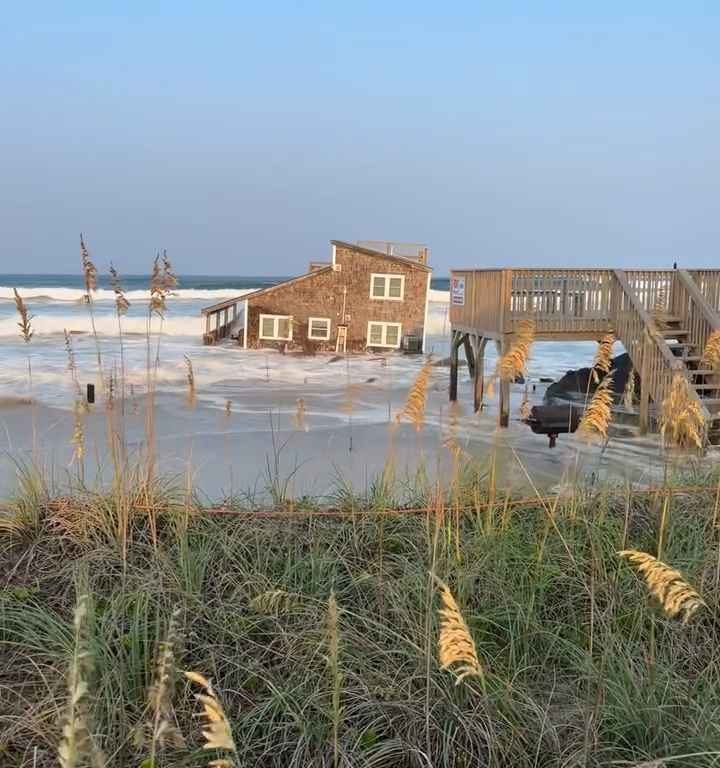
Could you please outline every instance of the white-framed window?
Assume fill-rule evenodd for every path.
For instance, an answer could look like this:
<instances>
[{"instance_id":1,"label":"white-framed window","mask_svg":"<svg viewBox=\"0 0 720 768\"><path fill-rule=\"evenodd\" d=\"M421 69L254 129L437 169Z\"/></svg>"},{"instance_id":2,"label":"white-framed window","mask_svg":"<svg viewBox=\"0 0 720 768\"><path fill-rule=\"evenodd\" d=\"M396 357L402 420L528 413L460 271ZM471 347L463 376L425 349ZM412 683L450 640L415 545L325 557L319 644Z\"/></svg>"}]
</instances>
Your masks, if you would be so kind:
<instances>
[{"instance_id":1,"label":"white-framed window","mask_svg":"<svg viewBox=\"0 0 720 768\"><path fill-rule=\"evenodd\" d=\"M370 298L387 300L402 301L404 297L404 292L405 276L403 275L372 273L370 283Z\"/></svg>"},{"instance_id":2,"label":"white-framed window","mask_svg":"<svg viewBox=\"0 0 720 768\"><path fill-rule=\"evenodd\" d=\"M292 316L287 316L260 314L259 321L259 339L287 341L292 340Z\"/></svg>"},{"instance_id":3,"label":"white-framed window","mask_svg":"<svg viewBox=\"0 0 720 768\"><path fill-rule=\"evenodd\" d=\"M330 340L331 321L330 318L324 318L310 317L308 320L308 338L316 340Z\"/></svg>"},{"instance_id":4,"label":"white-framed window","mask_svg":"<svg viewBox=\"0 0 720 768\"><path fill-rule=\"evenodd\" d=\"M376 347L399 348L401 339L402 327L400 323L373 321L368 322L367 339L367 347Z\"/></svg>"}]
</instances>

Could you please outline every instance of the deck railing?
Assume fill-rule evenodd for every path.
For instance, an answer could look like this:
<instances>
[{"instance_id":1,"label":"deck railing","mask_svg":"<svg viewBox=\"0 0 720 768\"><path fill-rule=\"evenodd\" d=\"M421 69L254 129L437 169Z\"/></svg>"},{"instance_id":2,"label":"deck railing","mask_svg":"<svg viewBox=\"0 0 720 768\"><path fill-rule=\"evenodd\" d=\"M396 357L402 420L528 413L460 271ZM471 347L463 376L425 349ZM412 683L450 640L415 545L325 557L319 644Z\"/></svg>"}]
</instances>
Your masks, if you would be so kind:
<instances>
[{"instance_id":1,"label":"deck railing","mask_svg":"<svg viewBox=\"0 0 720 768\"><path fill-rule=\"evenodd\" d=\"M672 270L622 270L628 283L643 309L649 314L672 314L671 308L673 303L673 290L676 272Z\"/></svg>"},{"instance_id":2,"label":"deck railing","mask_svg":"<svg viewBox=\"0 0 720 768\"><path fill-rule=\"evenodd\" d=\"M720 270L690 270L689 274L697 286L704 298L712 309L716 312L720 312Z\"/></svg>"},{"instance_id":3,"label":"deck railing","mask_svg":"<svg viewBox=\"0 0 720 768\"><path fill-rule=\"evenodd\" d=\"M421 262L426 265L429 261L430 250L425 244L394 241L378 240L363 240L355 242L358 246L372 250Z\"/></svg>"},{"instance_id":4,"label":"deck railing","mask_svg":"<svg viewBox=\"0 0 720 768\"><path fill-rule=\"evenodd\" d=\"M612 285L612 270L505 269L501 270L453 270L452 275L450 318L456 328L480 329L489 334L513 333L522 320L533 320L537 333L568 332L601 334L610 330L610 308Z\"/></svg>"},{"instance_id":5,"label":"deck railing","mask_svg":"<svg viewBox=\"0 0 720 768\"><path fill-rule=\"evenodd\" d=\"M450 322L457 327L464 327L468 329L479 328L499 334L504 332L504 315L509 300L510 278L511 270L454 270L452 274L450 304Z\"/></svg>"},{"instance_id":6,"label":"deck railing","mask_svg":"<svg viewBox=\"0 0 720 768\"><path fill-rule=\"evenodd\" d=\"M506 324L506 331L514 331L520 321L530 319L534 322L537 333L569 332L596 332L600 334L609 330L612 272L608 270L582 269L557 270L553 269L511 269L510 287L509 320Z\"/></svg>"}]
</instances>

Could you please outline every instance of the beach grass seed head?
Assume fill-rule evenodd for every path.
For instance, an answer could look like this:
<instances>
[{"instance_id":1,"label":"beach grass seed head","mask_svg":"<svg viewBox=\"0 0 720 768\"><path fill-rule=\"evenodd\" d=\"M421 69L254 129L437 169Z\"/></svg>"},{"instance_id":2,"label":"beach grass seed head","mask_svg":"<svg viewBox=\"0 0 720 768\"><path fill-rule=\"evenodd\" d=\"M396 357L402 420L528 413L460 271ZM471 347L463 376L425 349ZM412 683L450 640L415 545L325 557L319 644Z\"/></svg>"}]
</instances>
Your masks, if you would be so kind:
<instances>
[{"instance_id":1,"label":"beach grass seed head","mask_svg":"<svg viewBox=\"0 0 720 768\"><path fill-rule=\"evenodd\" d=\"M608 428L612 418L613 394L612 385L613 381L612 376L609 372L601 381L583 415L577 430L579 436L587 440L601 438L607 440L608 434Z\"/></svg>"},{"instance_id":2,"label":"beach grass seed head","mask_svg":"<svg viewBox=\"0 0 720 768\"><path fill-rule=\"evenodd\" d=\"M688 623L696 613L705 603L699 594L683 577L681 573L651 555L638 550L624 550L619 552L619 556L627 560L638 572L642 577L650 593L658 601L666 615L670 618L681 617L683 625Z\"/></svg>"},{"instance_id":3,"label":"beach grass seed head","mask_svg":"<svg viewBox=\"0 0 720 768\"><path fill-rule=\"evenodd\" d=\"M194 695L196 699L202 706L201 718L203 718L202 736L205 742L203 748L223 751L235 754L237 751L229 721L219 698L213 689L209 680L201 674L193 671L184 672L186 678L203 689L203 693ZM211 766L229 765L233 764L224 756L211 762Z\"/></svg>"},{"instance_id":4,"label":"beach grass seed head","mask_svg":"<svg viewBox=\"0 0 720 768\"><path fill-rule=\"evenodd\" d=\"M428 389L433 368L432 358L429 356L426 360L411 387L408 394L404 407L396 417L396 422L400 423L404 418L414 424L416 430L420 431L424 424Z\"/></svg>"},{"instance_id":5,"label":"beach grass seed head","mask_svg":"<svg viewBox=\"0 0 720 768\"><path fill-rule=\"evenodd\" d=\"M464 679L470 676L483 677L483 671L478 658L474 640L457 603L454 598L448 586L437 577L433 576L440 590L441 607L438 612L440 628L438 642L438 657L442 670L451 670L457 675L456 685L460 684Z\"/></svg>"},{"instance_id":6,"label":"beach grass seed head","mask_svg":"<svg viewBox=\"0 0 720 768\"><path fill-rule=\"evenodd\" d=\"M20 319L18 326L20 329L20 334L25 343L30 343L33 335L32 325L31 323L33 316L29 314L27 306L16 288L13 288L15 305Z\"/></svg>"},{"instance_id":7,"label":"beach grass seed head","mask_svg":"<svg viewBox=\"0 0 720 768\"><path fill-rule=\"evenodd\" d=\"M697 399L692 397L688 380L683 375L678 373L673 378L670 391L662 403L660 419L660 430L664 441L670 445L685 450L693 448L702 449L704 440L705 428L705 419L700 409L700 405Z\"/></svg>"}]
</instances>

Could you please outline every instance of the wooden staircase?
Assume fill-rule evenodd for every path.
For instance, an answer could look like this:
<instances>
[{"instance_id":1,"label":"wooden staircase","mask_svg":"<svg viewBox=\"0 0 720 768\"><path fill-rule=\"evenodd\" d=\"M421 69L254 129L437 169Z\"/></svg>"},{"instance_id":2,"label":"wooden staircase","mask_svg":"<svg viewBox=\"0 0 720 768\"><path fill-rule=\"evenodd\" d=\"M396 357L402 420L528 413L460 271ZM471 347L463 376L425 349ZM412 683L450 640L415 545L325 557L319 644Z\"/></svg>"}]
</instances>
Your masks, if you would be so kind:
<instances>
[{"instance_id":1,"label":"wooden staircase","mask_svg":"<svg viewBox=\"0 0 720 768\"><path fill-rule=\"evenodd\" d=\"M474 370L475 408L480 408L483 399L482 374L485 344L495 342L499 355L508 352L524 323L532 322L536 341L597 341L607 334L613 334L624 346L641 381L640 426L642 431L657 425L658 416L677 376L683 378L704 419L709 442L720 444L720 372L714 372L701 360L710 335L720 330L720 269L693 270L616 270L604 268L559 268L460 269L451 271L451 279L463 289L451 302L449 316L452 337L449 392L451 401L456 398L458 370L457 349L462 344L474 350L478 363ZM498 390L498 422L501 427L509 424L509 385L502 382Z\"/></svg>"},{"instance_id":2,"label":"wooden staircase","mask_svg":"<svg viewBox=\"0 0 720 768\"><path fill-rule=\"evenodd\" d=\"M626 348L641 379L643 392L641 403L641 429L648 426L648 401L650 397L659 407L667 396L675 376L680 375L688 381L689 391L698 404L706 422L707 440L712 444L720 444L720 374L703 364L703 352L709 335L720 328L720 319L705 299L689 275L683 271L661 272L630 272L616 270L615 275L622 292L618 297L617 336Z\"/></svg>"}]
</instances>

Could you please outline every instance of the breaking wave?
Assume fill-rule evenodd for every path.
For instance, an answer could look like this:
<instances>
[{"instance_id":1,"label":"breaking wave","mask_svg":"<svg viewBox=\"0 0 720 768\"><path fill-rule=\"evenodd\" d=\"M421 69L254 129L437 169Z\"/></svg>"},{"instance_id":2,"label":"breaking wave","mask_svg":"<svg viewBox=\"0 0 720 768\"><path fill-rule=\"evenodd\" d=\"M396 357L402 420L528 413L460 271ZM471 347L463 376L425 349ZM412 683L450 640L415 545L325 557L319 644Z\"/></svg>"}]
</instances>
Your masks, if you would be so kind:
<instances>
[{"instance_id":1,"label":"breaking wave","mask_svg":"<svg viewBox=\"0 0 720 768\"><path fill-rule=\"evenodd\" d=\"M67 329L69 333L86 334L93 332L90 317L79 313L70 315L37 315L32 318L32 327L34 334L39 336L60 335ZM168 313L162 324L163 335L176 336L190 336L199 337L204 330L199 314L191 316L185 315L174 317ZM123 335L145 335L147 330L146 316L125 316L122 321ZM95 316L95 326L98 334L102 336L116 336L118 331L117 318L111 314ZM14 316L0 319L0 337L18 337L17 320ZM157 332L159 326L159 320L154 317L152 329Z\"/></svg>"},{"instance_id":2,"label":"breaking wave","mask_svg":"<svg viewBox=\"0 0 720 768\"><path fill-rule=\"evenodd\" d=\"M34 301L39 302L57 302L78 303L83 301L85 291L79 288L59 287L28 287L18 286L17 290L26 302ZM243 289L234 289L179 289L174 292L172 300L177 301L206 301L211 304L215 301L240 296L255 290L251 288ZM149 302L149 290L130 290L124 294L130 302ZM112 302L115 298L114 291L107 289L99 289L93 295L94 302ZM0 301L14 301L13 287L0 286Z\"/></svg>"}]
</instances>

